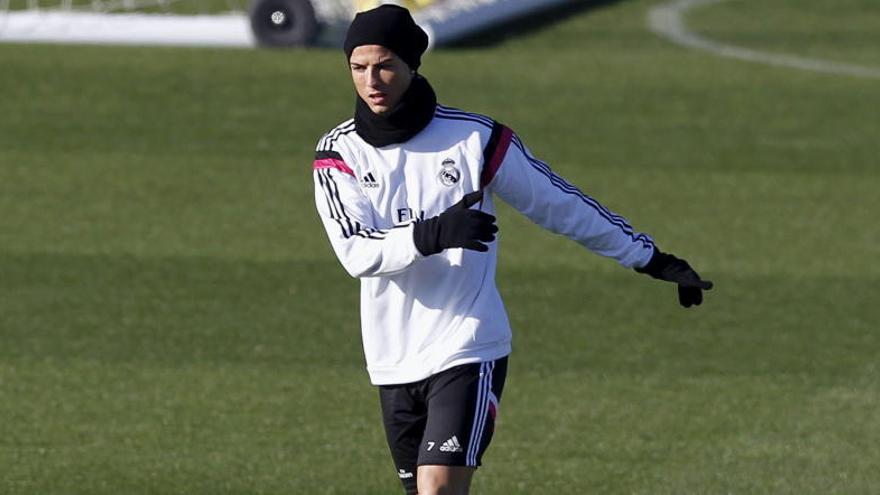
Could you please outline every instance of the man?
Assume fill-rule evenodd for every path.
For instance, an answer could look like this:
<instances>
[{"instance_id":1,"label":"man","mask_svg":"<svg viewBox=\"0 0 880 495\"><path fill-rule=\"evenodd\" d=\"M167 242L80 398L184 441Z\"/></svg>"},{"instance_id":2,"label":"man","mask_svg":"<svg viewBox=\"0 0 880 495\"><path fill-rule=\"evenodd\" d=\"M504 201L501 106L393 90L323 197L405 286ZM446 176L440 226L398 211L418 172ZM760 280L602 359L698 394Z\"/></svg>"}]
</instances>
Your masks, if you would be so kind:
<instances>
[{"instance_id":1,"label":"man","mask_svg":"<svg viewBox=\"0 0 880 495\"><path fill-rule=\"evenodd\" d=\"M333 248L346 271L361 280L362 337L370 382L378 386L386 434L397 472L408 494L467 494L473 474L491 440L506 374L511 335L507 316L495 283L496 255L494 201L497 196L540 225L568 237L599 254L615 259L623 266L678 284L680 303L685 306L698 305L711 282L701 280L685 261L659 251L650 237L634 231L626 221L574 187L533 156L513 131L487 117L439 105L430 84L416 72L429 40L403 7L385 5L357 15L349 28L344 46L357 96L354 117L328 132L318 143L314 169L316 205Z\"/></svg>"}]
</instances>

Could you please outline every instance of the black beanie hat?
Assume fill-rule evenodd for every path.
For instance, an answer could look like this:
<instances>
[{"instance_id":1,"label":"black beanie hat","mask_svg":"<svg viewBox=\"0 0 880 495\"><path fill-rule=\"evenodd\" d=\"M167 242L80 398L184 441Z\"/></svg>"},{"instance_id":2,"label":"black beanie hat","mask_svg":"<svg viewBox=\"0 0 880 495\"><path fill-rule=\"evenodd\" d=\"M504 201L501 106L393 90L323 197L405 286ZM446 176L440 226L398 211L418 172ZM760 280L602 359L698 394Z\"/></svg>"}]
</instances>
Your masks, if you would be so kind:
<instances>
[{"instance_id":1,"label":"black beanie hat","mask_svg":"<svg viewBox=\"0 0 880 495\"><path fill-rule=\"evenodd\" d=\"M420 57L426 50L428 46L428 36L415 22L407 9L396 5L384 4L376 8L357 14L349 27L344 44L344 51L349 61L355 47L363 45L380 45L389 49L409 65L411 69L416 70L420 65Z\"/></svg>"}]
</instances>

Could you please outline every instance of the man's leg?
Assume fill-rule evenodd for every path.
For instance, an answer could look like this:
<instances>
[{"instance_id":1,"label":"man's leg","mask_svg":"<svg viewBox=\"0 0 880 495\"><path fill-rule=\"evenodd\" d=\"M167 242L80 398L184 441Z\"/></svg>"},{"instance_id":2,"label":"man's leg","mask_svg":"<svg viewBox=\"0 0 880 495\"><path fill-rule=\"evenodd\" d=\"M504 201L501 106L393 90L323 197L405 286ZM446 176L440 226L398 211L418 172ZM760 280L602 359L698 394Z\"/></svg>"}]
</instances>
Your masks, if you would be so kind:
<instances>
[{"instance_id":1,"label":"man's leg","mask_svg":"<svg viewBox=\"0 0 880 495\"><path fill-rule=\"evenodd\" d=\"M427 408L418 391L418 387L411 385L402 385L398 386L383 386L379 387L381 405L386 436L398 476L407 495L417 495L417 465L418 453L427 418Z\"/></svg>"},{"instance_id":2,"label":"man's leg","mask_svg":"<svg viewBox=\"0 0 880 495\"><path fill-rule=\"evenodd\" d=\"M481 459L491 440L500 397L506 375L507 359L503 358L496 361L459 366L430 377L427 381L427 422L418 455L418 495L437 495L441 494L466 495L476 468L481 465Z\"/></svg>"},{"instance_id":3,"label":"man's leg","mask_svg":"<svg viewBox=\"0 0 880 495\"><path fill-rule=\"evenodd\" d=\"M471 481L476 468L472 467L458 466L424 465L418 466L418 495L468 495Z\"/></svg>"}]
</instances>

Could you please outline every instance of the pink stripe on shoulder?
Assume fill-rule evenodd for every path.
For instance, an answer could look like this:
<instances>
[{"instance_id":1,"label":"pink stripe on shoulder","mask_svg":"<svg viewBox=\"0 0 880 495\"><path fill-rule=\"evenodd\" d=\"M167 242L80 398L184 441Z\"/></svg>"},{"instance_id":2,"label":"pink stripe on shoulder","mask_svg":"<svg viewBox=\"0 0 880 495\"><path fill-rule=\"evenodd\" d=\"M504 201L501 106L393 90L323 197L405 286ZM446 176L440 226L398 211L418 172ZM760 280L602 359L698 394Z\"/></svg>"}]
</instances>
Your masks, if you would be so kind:
<instances>
[{"instance_id":1,"label":"pink stripe on shoulder","mask_svg":"<svg viewBox=\"0 0 880 495\"><path fill-rule=\"evenodd\" d=\"M313 164L313 169L315 170L333 168L350 175L355 176L354 171L341 160L330 158L316 159Z\"/></svg>"},{"instance_id":2,"label":"pink stripe on shoulder","mask_svg":"<svg viewBox=\"0 0 880 495\"><path fill-rule=\"evenodd\" d=\"M491 183L502 163L511 143L513 133L511 129L505 126L502 126L500 137L494 153L489 161L489 163L485 165L485 169L482 175L481 188Z\"/></svg>"}]
</instances>

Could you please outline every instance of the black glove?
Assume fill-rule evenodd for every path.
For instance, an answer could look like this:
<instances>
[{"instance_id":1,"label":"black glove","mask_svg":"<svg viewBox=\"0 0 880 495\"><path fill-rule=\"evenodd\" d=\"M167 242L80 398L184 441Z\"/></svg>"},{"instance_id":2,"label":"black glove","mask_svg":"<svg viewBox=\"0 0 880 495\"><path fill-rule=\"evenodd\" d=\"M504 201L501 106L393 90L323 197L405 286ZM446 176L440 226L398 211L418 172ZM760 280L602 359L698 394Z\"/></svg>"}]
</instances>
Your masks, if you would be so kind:
<instances>
[{"instance_id":1,"label":"black glove","mask_svg":"<svg viewBox=\"0 0 880 495\"><path fill-rule=\"evenodd\" d=\"M687 307L701 304L703 299L702 290L710 290L713 286L713 282L706 280L702 280L686 261L669 254L660 252L656 247L654 253L648 264L640 268L636 268L637 272L647 274L654 278L679 284L678 285L679 301L682 306Z\"/></svg>"},{"instance_id":2,"label":"black glove","mask_svg":"<svg viewBox=\"0 0 880 495\"><path fill-rule=\"evenodd\" d=\"M463 199L439 215L416 223L413 232L414 241L417 249L426 256L438 253L448 248L463 248L483 252L488 251L488 246L482 243L494 241L498 227L494 224L496 217L481 211L468 209L481 200L483 195L481 190L465 195Z\"/></svg>"}]
</instances>

